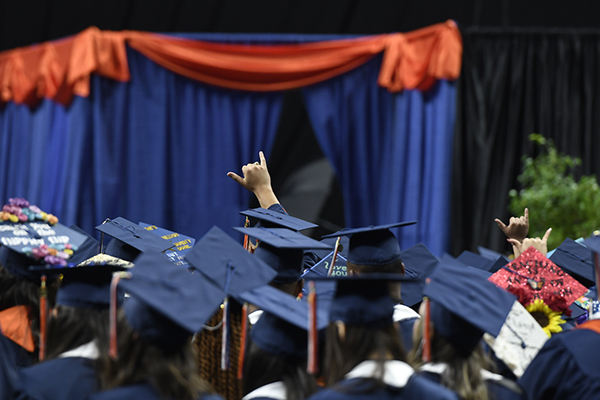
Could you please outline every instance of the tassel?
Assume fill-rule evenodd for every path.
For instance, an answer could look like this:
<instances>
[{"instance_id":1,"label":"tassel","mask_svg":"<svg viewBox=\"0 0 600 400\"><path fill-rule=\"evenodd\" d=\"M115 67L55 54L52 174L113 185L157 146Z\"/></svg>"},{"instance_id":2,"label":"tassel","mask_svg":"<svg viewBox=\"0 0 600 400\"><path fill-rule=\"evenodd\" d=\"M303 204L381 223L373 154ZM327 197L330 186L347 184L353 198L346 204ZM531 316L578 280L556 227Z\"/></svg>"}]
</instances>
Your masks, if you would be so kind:
<instances>
[{"instance_id":1,"label":"tassel","mask_svg":"<svg viewBox=\"0 0 600 400\"><path fill-rule=\"evenodd\" d=\"M328 271L327 276L331 276L334 269L337 258L339 247L341 239L341 235L340 237L338 237L336 241L333 255L330 267Z\"/></svg>"},{"instance_id":2,"label":"tassel","mask_svg":"<svg viewBox=\"0 0 600 400\"><path fill-rule=\"evenodd\" d=\"M229 359L229 311L228 298L226 297L223 303L223 314L222 337L221 362L221 370L228 370L230 366Z\"/></svg>"},{"instance_id":3,"label":"tassel","mask_svg":"<svg viewBox=\"0 0 600 400\"><path fill-rule=\"evenodd\" d=\"M308 285L309 286L308 303L309 308L308 335L308 358L307 373L315 375L318 373L318 343L317 320L317 304L315 282L311 280Z\"/></svg>"},{"instance_id":4,"label":"tassel","mask_svg":"<svg viewBox=\"0 0 600 400\"><path fill-rule=\"evenodd\" d=\"M117 315L118 301L117 297L118 293L118 284L121 278L130 279L132 274L128 272L119 272L114 274L111 282L110 293L109 326L110 339L109 348L109 355L111 359L116 360L118 357L117 334Z\"/></svg>"},{"instance_id":5,"label":"tassel","mask_svg":"<svg viewBox=\"0 0 600 400\"><path fill-rule=\"evenodd\" d=\"M242 310L241 333L240 348L238 362L237 379L239 380L243 379L243 372L244 364L247 341L248 309L248 304L246 301L243 305Z\"/></svg>"},{"instance_id":6,"label":"tassel","mask_svg":"<svg viewBox=\"0 0 600 400\"><path fill-rule=\"evenodd\" d=\"M249 251L249 237L246 233L244 236L243 248L248 251ZM245 228L249 227L250 222L248 217L246 217L244 228Z\"/></svg>"},{"instance_id":7,"label":"tassel","mask_svg":"<svg viewBox=\"0 0 600 400\"><path fill-rule=\"evenodd\" d=\"M430 331L430 302L428 298L424 297L423 301L425 305L425 314L423 332L423 340L422 361L426 363L431 362L431 354Z\"/></svg>"},{"instance_id":8,"label":"tassel","mask_svg":"<svg viewBox=\"0 0 600 400\"><path fill-rule=\"evenodd\" d=\"M45 356L46 344L46 333L47 311L47 289L46 284L47 278L44 274L41 278L40 299L39 309L40 313L40 332L39 355L39 359L40 361L44 360Z\"/></svg>"}]
</instances>

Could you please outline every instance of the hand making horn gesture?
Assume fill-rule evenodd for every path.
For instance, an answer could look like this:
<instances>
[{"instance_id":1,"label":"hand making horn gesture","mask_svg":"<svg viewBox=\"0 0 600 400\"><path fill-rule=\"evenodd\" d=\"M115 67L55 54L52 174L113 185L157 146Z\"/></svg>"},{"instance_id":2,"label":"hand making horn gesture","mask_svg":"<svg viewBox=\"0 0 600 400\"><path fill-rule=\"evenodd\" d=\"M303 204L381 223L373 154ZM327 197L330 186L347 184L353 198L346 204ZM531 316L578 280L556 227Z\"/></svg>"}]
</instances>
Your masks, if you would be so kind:
<instances>
[{"instance_id":1,"label":"hand making horn gesture","mask_svg":"<svg viewBox=\"0 0 600 400\"><path fill-rule=\"evenodd\" d=\"M495 221L500 228L505 234L509 239L515 239L519 241L523 241L527 236L529 228L529 213L528 208L525 208L523 216L519 217L511 217L509 221L509 225L504 224L500 219L496 218Z\"/></svg>"},{"instance_id":2,"label":"hand making horn gesture","mask_svg":"<svg viewBox=\"0 0 600 400\"><path fill-rule=\"evenodd\" d=\"M552 231L552 228L549 228L541 239L539 237L535 238L526 238L522 241L516 240L517 239L508 238L507 241L512 244L515 258L516 258L521 254L529 247L533 247L545 256L546 256L547 252L547 242L550 235Z\"/></svg>"},{"instance_id":3,"label":"hand making horn gesture","mask_svg":"<svg viewBox=\"0 0 600 400\"><path fill-rule=\"evenodd\" d=\"M233 172L228 172L227 175L243 187L252 192L253 192L259 201L260 206L265 209L279 202L274 193L271 186L271 178L267 166L267 162L263 152L261 150L259 153L260 162L256 161L242 166L243 178Z\"/></svg>"}]
</instances>

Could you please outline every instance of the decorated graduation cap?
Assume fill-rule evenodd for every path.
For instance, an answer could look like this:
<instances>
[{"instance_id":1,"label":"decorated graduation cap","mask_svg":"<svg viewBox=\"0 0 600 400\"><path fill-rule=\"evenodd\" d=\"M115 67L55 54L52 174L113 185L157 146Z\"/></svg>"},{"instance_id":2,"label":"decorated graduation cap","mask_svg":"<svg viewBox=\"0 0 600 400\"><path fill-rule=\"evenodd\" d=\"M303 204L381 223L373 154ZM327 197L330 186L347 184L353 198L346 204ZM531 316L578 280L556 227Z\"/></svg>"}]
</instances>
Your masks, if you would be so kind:
<instances>
[{"instance_id":1,"label":"decorated graduation cap","mask_svg":"<svg viewBox=\"0 0 600 400\"><path fill-rule=\"evenodd\" d=\"M133 263L103 254L98 254L75 266L62 268L55 270L63 275L61 286L57 294L56 303L60 305L85 308L102 309L108 308L110 304L110 285L114 271L123 271L133 267ZM122 303L123 295L121 292L117 298L119 305Z\"/></svg>"},{"instance_id":2,"label":"decorated graduation cap","mask_svg":"<svg viewBox=\"0 0 600 400\"><path fill-rule=\"evenodd\" d=\"M521 377L524 372L548 339L548 337L537 321L534 318L518 301L514 301L512 307L496 338L488 333L484 333L484 340L492 349L497 357L504 362L504 364L510 368L517 378Z\"/></svg>"},{"instance_id":3,"label":"decorated graduation cap","mask_svg":"<svg viewBox=\"0 0 600 400\"><path fill-rule=\"evenodd\" d=\"M106 220L103 224L96 226L97 230L114 238L107 246L104 253L129 261L133 261L140 253L149 252L162 252L172 247L172 243L151 232L147 231L142 227L122 217L119 217L112 220Z\"/></svg>"},{"instance_id":4,"label":"decorated graduation cap","mask_svg":"<svg viewBox=\"0 0 600 400\"><path fill-rule=\"evenodd\" d=\"M402 227L416 224L416 221L402 222L390 224L350 229L345 229L322 237L324 238L350 235L350 239L348 253L348 262L357 265L380 266L389 264L400 259L400 248L396 237L390 230L391 228Z\"/></svg>"},{"instance_id":5,"label":"decorated graduation cap","mask_svg":"<svg viewBox=\"0 0 600 400\"><path fill-rule=\"evenodd\" d=\"M144 253L135 260L135 266L122 276L118 275L113 279L113 287L120 286L129 296L123 305L127 321L142 340L166 349L179 346L194 333L199 331L220 305L224 294L222 290L206 279L201 279L200 275L191 274L185 269L173 268L171 262L159 253ZM116 344L116 336L111 331L111 355L115 356ZM117 325L111 320L113 328Z\"/></svg>"},{"instance_id":6,"label":"decorated graduation cap","mask_svg":"<svg viewBox=\"0 0 600 400\"><path fill-rule=\"evenodd\" d=\"M251 335L253 342L263 350L276 356L287 358L302 358L307 357L309 321L309 309L306 303L297 301L296 298L271 286L264 286L241 294L237 297L241 300L256 305L261 308L264 312L259 320L252 328ZM317 330L321 330L328 325L327 312L321 308L317 310Z\"/></svg>"},{"instance_id":7,"label":"decorated graduation cap","mask_svg":"<svg viewBox=\"0 0 600 400\"><path fill-rule=\"evenodd\" d=\"M303 251L307 249L328 249L332 248L328 244L317 241L294 231L284 228L270 228L261 227L257 228L233 228L236 230L253 238L258 239L259 244L254 253L254 256L260 259L272 268L277 271L277 275L273 280L274 283L291 283L299 280L303 270Z\"/></svg>"},{"instance_id":8,"label":"decorated graduation cap","mask_svg":"<svg viewBox=\"0 0 600 400\"><path fill-rule=\"evenodd\" d=\"M586 292L588 289L543 255L533 247L529 247L517 258L492 275L489 279L492 282L517 296L522 304L527 307L529 312L538 311L549 314L548 308L557 313L563 313L570 315L569 306Z\"/></svg>"},{"instance_id":9,"label":"decorated graduation cap","mask_svg":"<svg viewBox=\"0 0 600 400\"><path fill-rule=\"evenodd\" d=\"M249 217L254 218L259 220L262 226L267 228L272 227L277 227L290 229L295 231L299 231L318 227L318 225L289 215L275 210L260 208L256 208L240 212L240 214Z\"/></svg>"},{"instance_id":10,"label":"decorated graduation cap","mask_svg":"<svg viewBox=\"0 0 600 400\"><path fill-rule=\"evenodd\" d=\"M86 236L59 223L51 225L43 222L28 222L20 224L6 223L0 223L0 262L9 272L21 278L34 282L39 282L42 275L51 274L55 266L63 267L67 265L71 257L76 253L78 249L86 240ZM44 266L32 270L30 266Z\"/></svg>"},{"instance_id":11,"label":"decorated graduation cap","mask_svg":"<svg viewBox=\"0 0 600 400\"><path fill-rule=\"evenodd\" d=\"M163 253L176 265L183 267L187 267L188 264L184 257L186 253L192 249L195 243L195 239L191 237L146 223L140 221L139 225L148 231L149 231L170 242L172 246Z\"/></svg>"},{"instance_id":12,"label":"decorated graduation cap","mask_svg":"<svg viewBox=\"0 0 600 400\"><path fill-rule=\"evenodd\" d=\"M594 269L592 255L588 248L576 242L569 238L566 238L563 242L554 252L549 258L553 262L586 287L594 286L595 279L594 274Z\"/></svg>"},{"instance_id":13,"label":"decorated graduation cap","mask_svg":"<svg viewBox=\"0 0 600 400\"><path fill-rule=\"evenodd\" d=\"M99 242L85 231L76 225L71 225L69 228L85 236L85 240L79 247L69 260L69 264L77 265L90 258L98 254L99 250Z\"/></svg>"},{"instance_id":14,"label":"decorated graduation cap","mask_svg":"<svg viewBox=\"0 0 600 400\"><path fill-rule=\"evenodd\" d=\"M458 263L447 260L443 260L430 276L423 291L423 295L428 298L429 317L436 331L456 348L461 354L468 355L473 351L485 332L497 336L515 300L514 296L489 282L474 269L466 268Z\"/></svg>"}]
</instances>

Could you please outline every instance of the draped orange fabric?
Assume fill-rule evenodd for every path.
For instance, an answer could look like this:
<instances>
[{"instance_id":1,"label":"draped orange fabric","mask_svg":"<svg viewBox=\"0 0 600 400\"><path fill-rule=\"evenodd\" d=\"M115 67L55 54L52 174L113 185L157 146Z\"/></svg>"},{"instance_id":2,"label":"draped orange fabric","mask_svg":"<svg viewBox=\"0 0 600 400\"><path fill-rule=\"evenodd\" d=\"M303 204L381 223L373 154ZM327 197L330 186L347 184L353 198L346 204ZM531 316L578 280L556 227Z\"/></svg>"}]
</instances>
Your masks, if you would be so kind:
<instances>
[{"instance_id":1,"label":"draped orange fabric","mask_svg":"<svg viewBox=\"0 0 600 400\"><path fill-rule=\"evenodd\" d=\"M20 305L0 311L0 331L3 335L19 345L29 352L33 352L35 348L34 341L30 325L28 314L28 309L26 306Z\"/></svg>"},{"instance_id":2,"label":"draped orange fabric","mask_svg":"<svg viewBox=\"0 0 600 400\"><path fill-rule=\"evenodd\" d=\"M355 68L382 52L384 53L378 84L393 92L408 89L426 90L438 79L455 80L460 74L462 54L462 39L454 21L442 23L407 33L397 33L349 39L290 45L248 45L226 44L184 39L151 33L131 31L113 32L90 28L72 37L56 41L0 53L0 101L33 104L43 98L49 98L67 105L74 95L88 96L90 74L95 73L107 78L128 82L130 77L125 48L126 42L134 49L165 68L182 75L205 83L237 90L266 91L294 89L326 80Z\"/></svg>"}]
</instances>

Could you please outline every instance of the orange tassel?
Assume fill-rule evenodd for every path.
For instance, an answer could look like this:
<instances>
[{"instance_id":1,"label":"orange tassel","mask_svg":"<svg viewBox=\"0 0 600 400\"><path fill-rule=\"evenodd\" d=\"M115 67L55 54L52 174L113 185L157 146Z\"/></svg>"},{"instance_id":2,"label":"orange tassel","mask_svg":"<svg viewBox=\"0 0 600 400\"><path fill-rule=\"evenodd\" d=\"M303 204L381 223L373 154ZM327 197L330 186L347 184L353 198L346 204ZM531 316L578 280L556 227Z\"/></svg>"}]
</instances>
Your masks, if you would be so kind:
<instances>
[{"instance_id":1,"label":"orange tassel","mask_svg":"<svg viewBox=\"0 0 600 400\"><path fill-rule=\"evenodd\" d=\"M248 331L247 327L248 319L248 302L244 302L242 309L242 316L240 348L238 362L237 379L243 379L243 372L245 356L247 341L247 335Z\"/></svg>"},{"instance_id":2,"label":"orange tassel","mask_svg":"<svg viewBox=\"0 0 600 400\"><path fill-rule=\"evenodd\" d=\"M249 237L246 233L244 236L243 248L248 251L249 251ZM249 225L250 223L248 217L247 216L245 222L244 226L246 229Z\"/></svg>"},{"instance_id":3,"label":"orange tassel","mask_svg":"<svg viewBox=\"0 0 600 400\"><path fill-rule=\"evenodd\" d=\"M423 344L422 357L422 361L427 363L431 361L431 354L430 331L430 303L428 298L424 297L423 301L425 304L425 313L423 333Z\"/></svg>"},{"instance_id":4,"label":"orange tassel","mask_svg":"<svg viewBox=\"0 0 600 400\"><path fill-rule=\"evenodd\" d=\"M309 307L309 319L308 324L309 328L308 335L308 359L307 372L314 375L318 374L318 343L317 320L317 306L315 281L310 281L308 285L309 287L308 303Z\"/></svg>"},{"instance_id":5,"label":"orange tassel","mask_svg":"<svg viewBox=\"0 0 600 400\"><path fill-rule=\"evenodd\" d=\"M40 332L39 355L39 359L40 361L44 360L45 356L46 344L46 333L47 311L47 291L46 284L47 278L44 274L41 278L40 301L39 309L40 311Z\"/></svg>"}]
</instances>

